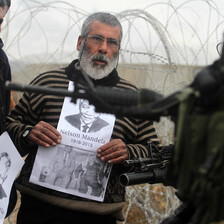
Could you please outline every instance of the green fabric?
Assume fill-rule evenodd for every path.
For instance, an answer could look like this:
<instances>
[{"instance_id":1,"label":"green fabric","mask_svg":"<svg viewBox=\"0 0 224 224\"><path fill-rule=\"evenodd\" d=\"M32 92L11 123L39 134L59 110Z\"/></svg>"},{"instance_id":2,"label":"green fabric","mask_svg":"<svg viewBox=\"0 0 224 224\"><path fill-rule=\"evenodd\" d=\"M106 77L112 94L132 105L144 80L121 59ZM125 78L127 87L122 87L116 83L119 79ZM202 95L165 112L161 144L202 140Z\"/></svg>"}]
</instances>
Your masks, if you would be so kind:
<instances>
[{"instance_id":1,"label":"green fabric","mask_svg":"<svg viewBox=\"0 0 224 224\"><path fill-rule=\"evenodd\" d=\"M177 188L180 194L190 200L196 209L196 211L192 218L197 221L190 223L205 224L211 222L223 220L224 216L223 210L224 206L224 163L224 111L222 107L223 103L223 97L220 97L220 107L209 112L198 110L195 103L199 94L191 88L187 88L179 95L180 104L178 113L178 117L176 129L176 140L174 158L174 174L177 179Z\"/></svg>"}]
</instances>

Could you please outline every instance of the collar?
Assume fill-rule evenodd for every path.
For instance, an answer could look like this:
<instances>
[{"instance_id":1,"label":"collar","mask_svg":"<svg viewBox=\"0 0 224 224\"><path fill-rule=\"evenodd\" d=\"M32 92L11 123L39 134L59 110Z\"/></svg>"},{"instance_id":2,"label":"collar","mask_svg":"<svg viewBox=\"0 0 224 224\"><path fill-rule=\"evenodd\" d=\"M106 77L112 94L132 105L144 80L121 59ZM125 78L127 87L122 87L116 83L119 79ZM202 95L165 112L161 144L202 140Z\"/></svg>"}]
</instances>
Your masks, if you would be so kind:
<instances>
[{"instance_id":1,"label":"collar","mask_svg":"<svg viewBox=\"0 0 224 224\"><path fill-rule=\"evenodd\" d=\"M92 82L94 85L95 86L108 86L112 87L116 85L120 80L120 77L119 77L116 69L114 69L110 74L102 79L95 80L90 77L89 77ZM77 69L75 65L79 62L77 58L76 60L72 61L65 69L65 73L66 73L69 79L75 82L78 78L81 85L84 81L83 76L80 70Z\"/></svg>"}]
</instances>

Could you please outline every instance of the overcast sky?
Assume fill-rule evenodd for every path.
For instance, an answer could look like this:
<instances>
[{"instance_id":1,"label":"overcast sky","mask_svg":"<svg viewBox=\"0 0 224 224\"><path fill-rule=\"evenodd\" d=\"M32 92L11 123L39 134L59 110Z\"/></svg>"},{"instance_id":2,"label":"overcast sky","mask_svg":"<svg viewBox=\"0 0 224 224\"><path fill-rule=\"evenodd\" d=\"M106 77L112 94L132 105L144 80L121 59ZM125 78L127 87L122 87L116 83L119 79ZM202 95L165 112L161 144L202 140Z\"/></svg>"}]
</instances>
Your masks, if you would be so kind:
<instances>
[{"instance_id":1,"label":"overcast sky","mask_svg":"<svg viewBox=\"0 0 224 224\"><path fill-rule=\"evenodd\" d=\"M222 36L224 24L224 4L223 0L163 0L74 0L13 0L11 9L6 19L5 25L1 36L5 43L5 49L11 60L36 60L55 61L70 60L77 56L76 46L76 42L80 29L82 23L87 14L98 11L108 11L117 15L121 21L124 28L124 38L122 44L122 49L127 52L130 51L132 56L125 55L131 60L137 59L138 61L147 60L143 53L155 56L156 55L176 61L180 60L181 63L196 64L203 64L210 63L218 57L216 50L216 45L222 40Z\"/></svg>"}]
</instances>

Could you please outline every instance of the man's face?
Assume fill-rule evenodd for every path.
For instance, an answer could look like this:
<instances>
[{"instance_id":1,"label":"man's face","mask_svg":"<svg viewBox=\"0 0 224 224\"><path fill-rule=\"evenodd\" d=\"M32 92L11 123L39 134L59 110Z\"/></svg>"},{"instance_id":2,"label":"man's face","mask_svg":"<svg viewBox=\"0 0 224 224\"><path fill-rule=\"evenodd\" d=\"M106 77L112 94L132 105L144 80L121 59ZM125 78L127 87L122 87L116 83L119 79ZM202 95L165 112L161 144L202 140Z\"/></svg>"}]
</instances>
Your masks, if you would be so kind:
<instances>
[{"instance_id":1,"label":"man's face","mask_svg":"<svg viewBox=\"0 0 224 224\"><path fill-rule=\"evenodd\" d=\"M2 7L0 7L0 33L1 31L1 26L3 22L4 17L8 11L8 7L7 5L4 9L4 11Z\"/></svg>"},{"instance_id":2,"label":"man's face","mask_svg":"<svg viewBox=\"0 0 224 224\"><path fill-rule=\"evenodd\" d=\"M0 179L1 181L4 180L6 174L8 170L8 160L4 155L0 160Z\"/></svg>"},{"instance_id":3,"label":"man's face","mask_svg":"<svg viewBox=\"0 0 224 224\"><path fill-rule=\"evenodd\" d=\"M42 174L45 176L49 176L51 172L51 171L50 167L46 167L48 166L44 167L43 167L41 171L41 175Z\"/></svg>"},{"instance_id":4,"label":"man's face","mask_svg":"<svg viewBox=\"0 0 224 224\"><path fill-rule=\"evenodd\" d=\"M95 110L93 105L89 105L88 101L83 100L80 105L80 110L82 122L86 123L84 124L89 124L94 122L95 120L99 115L100 114L95 113Z\"/></svg>"},{"instance_id":5,"label":"man's face","mask_svg":"<svg viewBox=\"0 0 224 224\"><path fill-rule=\"evenodd\" d=\"M72 147L67 145L66 145L64 149L65 152L70 153L72 151Z\"/></svg>"},{"instance_id":6,"label":"man's face","mask_svg":"<svg viewBox=\"0 0 224 224\"><path fill-rule=\"evenodd\" d=\"M77 44L77 48L80 52L80 65L83 70L90 76L95 79L100 79L108 75L116 66L118 61L119 47L120 28L118 26L114 27L101 23L95 20L90 27L90 31L88 35L85 40L85 44L83 46L82 44L84 40L80 36ZM96 37L101 38L101 41L97 41Z\"/></svg>"},{"instance_id":7,"label":"man's face","mask_svg":"<svg viewBox=\"0 0 224 224\"><path fill-rule=\"evenodd\" d=\"M3 8L1 6L0 9L0 31L1 33L1 28L4 16Z\"/></svg>"},{"instance_id":8,"label":"man's face","mask_svg":"<svg viewBox=\"0 0 224 224\"><path fill-rule=\"evenodd\" d=\"M56 161L54 167L56 171L58 171L64 168L64 164L63 161Z\"/></svg>"},{"instance_id":9,"label":"man's face","mask_svg":"<svg viewBox=\"0 0 224 224\"><path fill-rule=\"evenodd\" d=\"M89 159L89 163L92 164L95 162L96 158L97 157L93 154L90 154Z\"/></svg>"}]
</instances>

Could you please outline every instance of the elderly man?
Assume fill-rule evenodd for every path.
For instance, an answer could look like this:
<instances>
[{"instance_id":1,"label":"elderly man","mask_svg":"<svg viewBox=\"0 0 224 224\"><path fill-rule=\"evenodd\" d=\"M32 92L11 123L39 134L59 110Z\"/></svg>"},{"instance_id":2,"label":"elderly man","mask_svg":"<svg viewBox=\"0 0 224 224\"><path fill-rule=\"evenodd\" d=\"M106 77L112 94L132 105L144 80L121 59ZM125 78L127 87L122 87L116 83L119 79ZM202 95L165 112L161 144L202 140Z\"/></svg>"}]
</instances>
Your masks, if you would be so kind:
<instances>
[{"instance_id":1,"label":"elderly man","mask_svg":"<svg viewBox=\"0 0 224 224\"><path fill-rule=\"evenodd\" d=\"M35 184L30 183L29 179L37 150L38 145L45 147L54 146L61 143L61 134L56 130L64 98L62 97L25 92L20 101L7 119L6 125L7 129L19 150L22 156L27 155L26 161L21 173L17 181L17 187L21 194L21 207L18 214L17 223L22 224L31 223L76 223L80 224L92 223L115 224L117 220L121 221L124 220L122 210L125 205L125 188L119 184L119 176L124 169L122 164L124 160L150 156L149 148L147 143L151 140L157 138L154 127L152 122L138 119L123 117L116 117L111 140L97 149L97 157L103 161L108 162L113 165L106 191L104 201L100 202L48 189ZM119 51L122 38L122 28L120 23L115 16L108 13L103 13L99 12L91 15L84 21L81 32L77 42L77 49L79 52L79 59L73 61L65 69L61 69L57 72L47 72L40 75L31 82L32 85L42 85L58 88L58 87L67 89L70 80L75 81L77 76L81 76L84 71L90 78L95 86L105 86L109 88L137 90L137 88L129 82L119 77L116 68L118 61Z\"/></svg>"}]
</instances>

